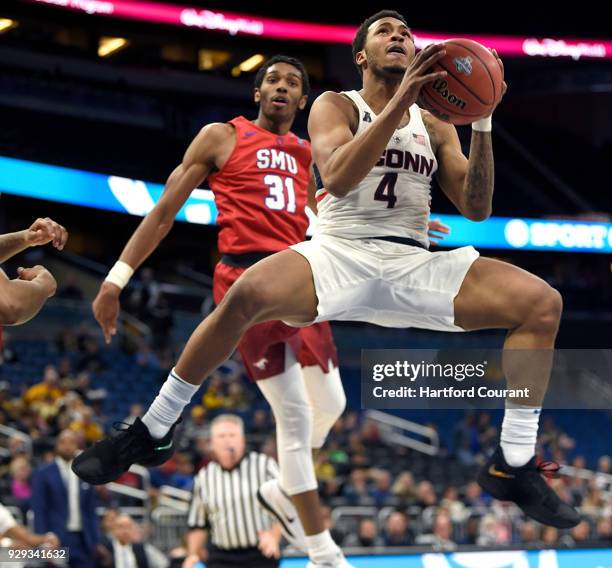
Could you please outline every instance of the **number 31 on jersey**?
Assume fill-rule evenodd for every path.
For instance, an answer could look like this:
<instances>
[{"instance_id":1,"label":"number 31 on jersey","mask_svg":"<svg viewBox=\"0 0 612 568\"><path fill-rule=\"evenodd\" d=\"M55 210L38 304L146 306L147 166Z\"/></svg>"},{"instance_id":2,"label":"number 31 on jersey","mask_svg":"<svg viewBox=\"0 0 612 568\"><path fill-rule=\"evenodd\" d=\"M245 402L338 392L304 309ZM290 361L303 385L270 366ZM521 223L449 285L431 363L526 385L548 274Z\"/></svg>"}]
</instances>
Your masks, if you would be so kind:
<instances>
[{"instance_id":1,"label":"number 31 on jersey","mask_svg":"<svg viewBox=\"0 0 612 568\"><path fill-rule=\"evenodd\" d=\"M265 205L272 210L285 210L290 213L295 213L296 209L296 203L294 185L294 181L292 177L284 177L272 174L269 174L264 176L264 184L268 186L269 190L269 194L265 199Z\"/></svg>"}]
</instances>

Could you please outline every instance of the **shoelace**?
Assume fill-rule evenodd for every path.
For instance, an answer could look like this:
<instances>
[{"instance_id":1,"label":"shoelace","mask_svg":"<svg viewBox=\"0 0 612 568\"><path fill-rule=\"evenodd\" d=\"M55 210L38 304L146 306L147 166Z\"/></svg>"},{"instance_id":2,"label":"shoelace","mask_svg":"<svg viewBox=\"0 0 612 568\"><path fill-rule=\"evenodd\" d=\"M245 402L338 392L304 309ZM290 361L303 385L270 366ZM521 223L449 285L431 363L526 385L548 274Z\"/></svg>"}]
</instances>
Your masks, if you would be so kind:
<instances>
[{"instance_id":1,"label":"shoelace","mask_svg":"<svg viewBox=\"0 0 612 568\"><path fill-rule=\"evenodd\" d=\"M545 477L549 479L555 479L560 478L560 473L561 466L557 462L551 461L541 461L536 464L536 471Z\"/></svg>"}]
</instances>

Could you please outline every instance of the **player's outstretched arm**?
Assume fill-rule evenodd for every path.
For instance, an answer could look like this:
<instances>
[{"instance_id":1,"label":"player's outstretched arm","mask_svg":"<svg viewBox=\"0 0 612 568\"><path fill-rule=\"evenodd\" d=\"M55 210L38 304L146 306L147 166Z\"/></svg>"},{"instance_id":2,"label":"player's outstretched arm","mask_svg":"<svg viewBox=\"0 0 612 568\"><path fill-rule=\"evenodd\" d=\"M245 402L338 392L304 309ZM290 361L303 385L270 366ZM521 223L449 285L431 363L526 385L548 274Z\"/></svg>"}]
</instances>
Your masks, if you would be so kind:
<instances>
[{"instance_id":1,"label":"player's outstretched arm","mask_svg":"<svg viewBox=\"0 0 612 568\"><path fill-rule=\"evenodd\" d=\"M429 73L431 66L444 55L443 47L432 45L419 53L408 68L396 93L371 125L361 134L354 136L357 124L354 107L346 97L334 92L323 93L314 103L309 116L308 127L312 150L313 158L320 172L326 191L337 197L342 197L362 181L379 160L393 133L399 125L405 112L414 104L423 85L446 75L446 71Z\"/></svg>"},{"instance_id":2,"label":"player's outstretched arm","mask_svg":"<svg viewBox=\"0 0 612 568\"><path fill-rule=\"evenodd\" d=\"M119 295L133 273L155 250L171 229L177 214L188 198L192 191L200 185L214 168L218 149L226 138L231 127L226 124L215 123L204 127L192 142L185 154L182 162L171 174L166 183L164 191L159 201L142 221L122 251L119 260L101 285L93 306L94 316L101 326L107 343L110 343L112 337L116 332L116 325L119 312Z\"/></svg>"}]
</instances>

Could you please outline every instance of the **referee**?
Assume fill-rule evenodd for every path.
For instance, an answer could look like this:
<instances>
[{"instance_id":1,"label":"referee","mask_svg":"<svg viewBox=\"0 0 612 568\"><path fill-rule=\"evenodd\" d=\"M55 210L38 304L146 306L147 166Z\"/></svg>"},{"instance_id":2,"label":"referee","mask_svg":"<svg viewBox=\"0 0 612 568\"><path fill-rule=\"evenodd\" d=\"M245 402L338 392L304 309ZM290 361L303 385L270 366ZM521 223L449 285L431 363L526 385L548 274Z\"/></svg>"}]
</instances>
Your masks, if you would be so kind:
<instances>
[{"instance_id":1,"label":"referee","mask_svg":"<svg viewBox=\"0 0 612 568\"><path fill-rule=\"evenodd\" d=\"M259 506L257 498L258 489L267 480L278 477L278 467L275 461L266 455L255 452L245 453L246 443L242 419L235 415L226 414L216 417L211 424L211 447L215 460L199 471L196 477L188 517L187 555L182 568L193 568L201 560L205 560L207 568L221 568L237 566L244 568L273 568L279 566L281 529Z\"/></svg>"}]
</instances>

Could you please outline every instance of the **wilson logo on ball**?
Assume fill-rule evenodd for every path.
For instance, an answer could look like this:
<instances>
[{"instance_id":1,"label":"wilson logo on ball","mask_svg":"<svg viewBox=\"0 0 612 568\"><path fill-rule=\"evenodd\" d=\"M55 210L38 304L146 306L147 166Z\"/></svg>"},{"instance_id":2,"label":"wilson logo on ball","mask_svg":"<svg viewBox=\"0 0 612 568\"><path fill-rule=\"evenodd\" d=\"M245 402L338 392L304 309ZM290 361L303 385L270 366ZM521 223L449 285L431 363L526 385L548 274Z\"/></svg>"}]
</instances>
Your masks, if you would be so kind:
<instances>
[{"instance_id":1,"label":"wilson logo on ball","mask_svg":"<svg viewBox=\"0 0 612 568\"><path fill-rule=\"evenodd\" d=\"M469 55L464 57L458 57L453 60L456 68L459 73L463 73L469 76L472 72L472 59Z\"/></svg>"},{"instance_id":2,"label":"wilson logo on ball","mask_svg":"<svg viewBox=\"0 0 612 568\"><path fill-rule=\"evenodd\" d=\"M465 109L466 105L466 101L465 101L449 91L447 81L439 79L434 82L432 86L434 91L440 96L446 100L451 104L461 109Z\"/></svg>"}]
</instances>

